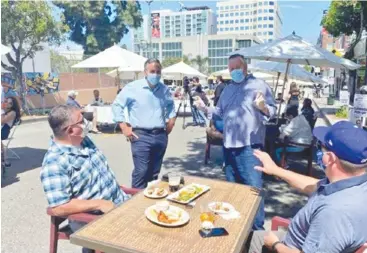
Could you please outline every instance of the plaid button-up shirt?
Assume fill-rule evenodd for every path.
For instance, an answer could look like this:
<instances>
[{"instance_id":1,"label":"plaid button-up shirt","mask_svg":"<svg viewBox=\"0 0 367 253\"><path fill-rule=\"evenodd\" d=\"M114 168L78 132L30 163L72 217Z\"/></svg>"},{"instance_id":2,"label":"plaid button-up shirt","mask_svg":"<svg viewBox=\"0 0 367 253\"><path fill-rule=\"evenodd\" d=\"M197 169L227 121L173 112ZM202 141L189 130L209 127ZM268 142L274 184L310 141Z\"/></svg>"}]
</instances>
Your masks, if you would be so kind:
<instances>
[{"instance_id":1,"label":"plaid button-up shirt","mask_svg":"<svg viewBox=\"0 0 367 253\"><path fill-rule=\"evenodd\" d=\"M108 164L106 158L98 148L94 144L89 137L86 137L81 144L81 148L65 145L60 145L51 139L51 145L43 160L43 167L41 173L41 181L50 207L55 207L66 203L75 198L87 200L92 199L102 199L111 201L118 205L129 199L130 196L124 193L119 186L114 174Z\"/></svg>"}]
</instances>

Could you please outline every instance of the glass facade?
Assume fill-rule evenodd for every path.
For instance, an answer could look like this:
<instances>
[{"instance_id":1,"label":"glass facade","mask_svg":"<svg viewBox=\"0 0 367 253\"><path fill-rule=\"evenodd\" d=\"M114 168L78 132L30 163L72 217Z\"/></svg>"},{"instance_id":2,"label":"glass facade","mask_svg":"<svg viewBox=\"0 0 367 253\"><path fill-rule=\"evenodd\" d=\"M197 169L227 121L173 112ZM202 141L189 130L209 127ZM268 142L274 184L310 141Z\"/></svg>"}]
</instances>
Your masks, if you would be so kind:
<instances>
[{"instance_id":1,"label":"glass facade","mask_svg":"<svg viewBox=\"0 0 367 253\"><path fill-rule=\"evenodd\" d=\"M147 43L142 43L140 44L135 44L134 47L134 52L143 56L147 58L149 58L150 57L159 59L159 43L152 43L152 56L149 55L150 50L149 49L149 44Z\"/></svg>"},{"instance_id":2,"label":"glass facade","mask_svg":"<svg viewBox=\"0 0 367 253\"><path fill-rule=\"evenodd\" d=\"M182 43L180 42L170 42L166 43L162 43L162 60L164 60L166 58L172 57L181 58L182 56Z\"/></svg>"},{"instance_id":3,"label":"glass facade","mask_svg":"<svg viewBox=\"0 0 367 253\"><path fill-rule=\"evenodd\" d=\"M225 39L221 40L208 40L208 46L209 70L210 72L214 72L222 70L226 68L227 68L228 62L228 54L233 51L233 40L231 39Z\"/></svg>"}]
</instances>

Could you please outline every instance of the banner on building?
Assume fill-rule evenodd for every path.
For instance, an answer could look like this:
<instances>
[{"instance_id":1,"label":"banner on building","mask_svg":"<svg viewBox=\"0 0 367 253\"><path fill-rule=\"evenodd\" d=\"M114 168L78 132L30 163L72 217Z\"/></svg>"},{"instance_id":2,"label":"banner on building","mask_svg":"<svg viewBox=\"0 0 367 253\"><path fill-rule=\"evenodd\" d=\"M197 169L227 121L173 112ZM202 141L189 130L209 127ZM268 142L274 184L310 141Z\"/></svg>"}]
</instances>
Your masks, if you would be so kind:
<instances>
[{"instance_id":1,"label":"banner on building","mask_svg":"<svg viewBox=\"0 0 367 253\"><path fill-rule=\"evenodd\" d=\"M341 90L340 92L339 99L341 104L344 105L348 105L349 103L349 92L346 90Z\"/></svg>"},{"instance_id":2,"label":"banner on building","mask_svg":"<svg viewBox=\"0 0 367 253\"><path fill-rule=\"evenodd\" d=\"M152 31L151 32L152 38L160 38L160 13L152 13L151 16L151 27Z\"/></svg>"},{"instance_id":3,"label":"banner on building","mask_svg":"<svg viewBox=\"0 0 367 253\"><path fill-rule=\"evenodd\" d=\"M363 117L367 117L367 95L361 94L355 94L354 101L354 116L357 118Z\"/></svg>"}]
</instances>

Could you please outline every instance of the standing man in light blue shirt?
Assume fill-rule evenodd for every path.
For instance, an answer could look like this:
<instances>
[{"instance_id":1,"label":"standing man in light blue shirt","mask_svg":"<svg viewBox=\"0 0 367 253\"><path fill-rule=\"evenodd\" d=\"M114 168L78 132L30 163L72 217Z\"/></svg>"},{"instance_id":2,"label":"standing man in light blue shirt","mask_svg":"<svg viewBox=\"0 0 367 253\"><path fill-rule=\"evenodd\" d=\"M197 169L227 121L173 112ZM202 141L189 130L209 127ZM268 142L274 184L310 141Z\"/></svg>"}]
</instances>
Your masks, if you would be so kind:
<instances>
[{"instance_id":1,"label":"standing man in light blue shirt","mask_svg":"<svg viewBox=\"0 0 367 253\"><path fill-rule=\"evenodd\" d=\"M168 141L168 135L174 127L176 116L175 108L172 96L169 90L164 84L160 82L162 67L158 59L148 59L144 65L145 78L130 83L124 87L117 97L112 106L115 121L118 122L123 133L131 143L132 152L133 156L134 168L132 175L132 188L145 188L148 182L158 178ZM128 115L128 120L125 116L125 109L127 109Z\"/></svg>"},{"instance_id":2,"label":"standing man in light blue shirt","mask_svg":"<svg viewBox=\"0 0 367 253\"><path fill-rule=\"evenodd\" d=\"M226 177L228 181L254 186L258 188L262 188L262 172L254 170L254 166L259 166L261 163L253 154L254 149L263 149L265 138L265 122L276 113L275 101L270 88L263 80L256 79L254 76L247 74L247 65L243 55L232 55L229 59L229 70L231 74L232 80L224 89L220 97L217 105L213 108L204 107L199 98L195 101L196 106L210 113L214 113L223 119L224 125L223 133L224 147L224 157ZM258 230L263 228L265 216L264 207L264 201L262 200L252 228Z\"/></svg>"}]
</instances>

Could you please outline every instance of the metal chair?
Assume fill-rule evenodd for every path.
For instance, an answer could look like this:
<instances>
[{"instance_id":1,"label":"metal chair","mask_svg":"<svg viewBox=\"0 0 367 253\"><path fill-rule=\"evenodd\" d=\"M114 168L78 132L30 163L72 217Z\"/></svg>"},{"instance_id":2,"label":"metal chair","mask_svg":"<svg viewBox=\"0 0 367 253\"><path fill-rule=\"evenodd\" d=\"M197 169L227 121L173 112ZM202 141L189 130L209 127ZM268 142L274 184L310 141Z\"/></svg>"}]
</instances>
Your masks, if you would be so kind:
<instances>
[{"instance_id":1,"label":"metal chair","mask_svg":"<svg viewBox=\"0 0 367 253\"><path fill-rule=\"evenodd\" d=\"M7 141L7 142L2 144L4 144L4 155L5 161L8 159L13 159L20 160L20 156L13 150L10 148L9 147L18 126L20 125L21 121L19 120L15 122L14 123L14 124L10 131L10 133L8 137L4 142ZM11 156L8 156L8 153L11 153Z\"/></svg>"},{"instance_id":2,"label":"metal chair","mask_svg":"<svg viewBox=\"0 0 367 253\"><path fill-rule=\"evenodd\" d=\"M51 208L47 208L47 214L51 217L50 234L50 240L49 253L57 253L58 241L61 240L69 240L72 233L73 233L71 229L68 224L61 227L60 224L67 220L79 221L80 222L88 223L98 218L100 216L87 213L80 213L74 214L67 216L53 216ZM133 195L139 192L141 189L128 188L121 186L121 188L125 193ZM95 253L103 253L99 251L95 251Z\"/></svg>"},{"instance_id":3,"label":"metal chair","mask_svg":"<svg viewBox=\"0 0 367 253\"><path fill-rule=\"evenodd\" d=\"M278 216L276 216L272 218L271 223L271 230L273 231L277 231L280 227L287 228L290 224L291 220L290 219L286 219ZM366 249L367 251L367 242L361 246L355 253L363 253Z\"/></svg>"}]
</instances>

